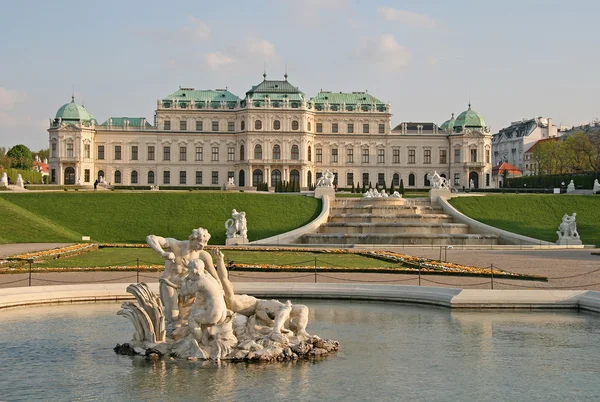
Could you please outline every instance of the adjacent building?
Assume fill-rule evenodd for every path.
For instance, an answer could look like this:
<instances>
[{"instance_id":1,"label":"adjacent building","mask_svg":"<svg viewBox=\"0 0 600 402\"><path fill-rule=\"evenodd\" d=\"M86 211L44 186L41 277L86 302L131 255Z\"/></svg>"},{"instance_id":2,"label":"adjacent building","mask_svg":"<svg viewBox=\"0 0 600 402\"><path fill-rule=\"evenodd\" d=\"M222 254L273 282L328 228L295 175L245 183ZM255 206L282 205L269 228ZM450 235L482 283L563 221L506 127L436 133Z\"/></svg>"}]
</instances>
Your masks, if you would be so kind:
<instances>
[{"instance_id":1,"label":"adjacent building","mask_svg":"<svg viewBox=\"0 0 600 402\"><path fill-rule=\"evenodd\" d=\"M337 187L344 188L365 184L398 185L401 179L406 187L424 188L429 186L427 175L437 171L457 187L468 187L471 178L478 187L491 187L491 168L492 137L481 115L469 108L458 116L439 125L423 122L403 122L392 128L391 107L367 92L346 93L322 91L310 99L284 76L285 80L267 80L265 73L262 82L254 86L241 98L226 89L202 90L183 88L158 101L153 122L140 117L111 117L101 124L82 106L72 101L62 106L50 122L50 182L56 184L89 184L102 177L113 185L133 186L200 187L222 187L232 177L237 186L249 188L265 182L274 188L279 181L297 181L303 189L309 188L327 168L335 174Z\"/></svg>"}]
</instances>

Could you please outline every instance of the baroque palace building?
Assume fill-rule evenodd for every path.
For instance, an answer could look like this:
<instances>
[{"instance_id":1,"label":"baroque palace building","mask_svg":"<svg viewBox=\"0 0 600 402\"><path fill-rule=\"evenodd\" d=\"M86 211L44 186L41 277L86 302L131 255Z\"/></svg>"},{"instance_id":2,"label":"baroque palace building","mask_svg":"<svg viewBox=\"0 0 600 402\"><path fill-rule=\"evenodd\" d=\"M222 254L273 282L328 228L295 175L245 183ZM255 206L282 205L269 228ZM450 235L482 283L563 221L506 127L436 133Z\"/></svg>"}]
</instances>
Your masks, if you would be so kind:
<instances>
[{"instance_id":1,"label":"baroque palace building","mask_svg":"<svg viewBox=\"0 0 600 402\"><path fill-rule=\"evenodd\" d=\"M267 80L264 73L262 82L249 90L242 99L225 89L201 90L182 88L158 102L153 123L138 117L112 117L101 124L82 106L72 101L62 106L50 122L49 134L50 156L50 183L55 184L90 184L101 177L115 186L213 187L222 188L232 176L236 186L250 188L263 181L274 187L278 181L298 181L303 189L309 188L327 169L335 173L338 188L349 188L353 185L385 184L398 186L401 178L408 189L429 187L427 175L436 171L448 179L454 187L468 187L471 179L476 187L490 187L492 137L482 117L470 108L439 126L433 123L403 122L392 129L391 106L365 92L342 93L322 91L310 99L286 80Z\"/></svg>"}]
</instances>

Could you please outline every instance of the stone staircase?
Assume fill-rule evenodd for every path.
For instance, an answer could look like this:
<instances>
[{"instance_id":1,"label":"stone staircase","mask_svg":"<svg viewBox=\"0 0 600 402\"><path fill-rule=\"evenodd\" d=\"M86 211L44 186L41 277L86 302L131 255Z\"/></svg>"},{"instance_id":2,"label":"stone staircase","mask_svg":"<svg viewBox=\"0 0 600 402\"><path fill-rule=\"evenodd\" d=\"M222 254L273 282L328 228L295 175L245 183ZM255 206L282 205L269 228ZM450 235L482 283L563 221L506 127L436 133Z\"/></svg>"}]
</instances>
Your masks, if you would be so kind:
<instances>
[{"instance_id":1,"label":"stone staircase","mask_svg":"<svg viewBox=\"0 0 600 402\"><path fill-rule=\"evenodd\" d=\"M485 235L473 233L469 225L460 223L454 223L451 216L443 213L442 208L435 203L432 204L428 198L403 199L381 198L338 198L332 202L328 222L320 226L317 232L303 235L300 241L304 244L348 245L353 244L402 245L498 245L498 237L494 235Z\"/></svg>"}]
</instances>

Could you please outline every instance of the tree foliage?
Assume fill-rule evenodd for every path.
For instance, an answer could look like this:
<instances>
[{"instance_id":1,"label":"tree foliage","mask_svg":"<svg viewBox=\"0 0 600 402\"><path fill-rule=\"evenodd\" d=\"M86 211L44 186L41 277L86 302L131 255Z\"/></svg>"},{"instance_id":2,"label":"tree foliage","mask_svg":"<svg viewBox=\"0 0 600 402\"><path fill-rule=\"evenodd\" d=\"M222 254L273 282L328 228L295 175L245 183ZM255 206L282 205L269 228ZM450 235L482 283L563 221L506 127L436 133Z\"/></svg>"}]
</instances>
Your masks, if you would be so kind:
<instances>
[{"instance_id":1,"label":"tree foliage","mask_svg":"<svg viewBox=\"0 0 600 402\"><path fill-rule=\"evenodd\" d=\"M600 170L600 132L588 135L582 132L578 132L570 135L563 140L555 141L545 141L537 144L533 152L533 159L536 164L536 175L562 174L574 173L597 170Z\"/></svg>"},{"instance_id":2,"label":"tree foliage","mask_svg":"<svg viewBox=\"0 0 600 402\"><path fill-rule=\"evenodd\" d=\"M31 169L33 166L33 158L31 152L27 146L19 144L11 148L6 154L7 157L11 159L11 167L17 169Z\"/></svg>"}]
</instances>

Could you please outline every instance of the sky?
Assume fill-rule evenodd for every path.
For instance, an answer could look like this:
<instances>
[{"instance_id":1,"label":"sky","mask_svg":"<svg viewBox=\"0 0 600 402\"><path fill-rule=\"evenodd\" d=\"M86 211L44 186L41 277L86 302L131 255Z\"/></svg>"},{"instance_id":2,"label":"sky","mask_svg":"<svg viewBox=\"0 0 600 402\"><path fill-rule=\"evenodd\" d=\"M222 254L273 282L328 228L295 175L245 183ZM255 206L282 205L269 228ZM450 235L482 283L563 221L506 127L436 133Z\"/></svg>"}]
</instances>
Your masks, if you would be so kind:
<instances>
[{"instance_id":1,"label":"sky","mask_svg":"<svg viewBox=\"0 0 600 402\"><path fill-rule=\"evenodd\" d=\"M501 1L467 0L243 0L216 1L192 0L162 1L108 0L92 2L60 1L0 0L0 146L9 147L21 143L35 150L48 147L48 126L59 107L71 100L72 93L102 123L112 116L145 117L152 122L157 99L167 97L181 86L202 89L226 88L241 97L267 73L267 79L282 79L287 69L289 80L310 98L322 90L350 92L365 90L382 101L391 103L394 126L404 121L441 122L465 110L470 100L473 109L482 114L493 133L515 121L536 116L552 117L554 124L577 125L600 118L600 24L600 0L505 0Z\"/></svg>"}]
</instances>

